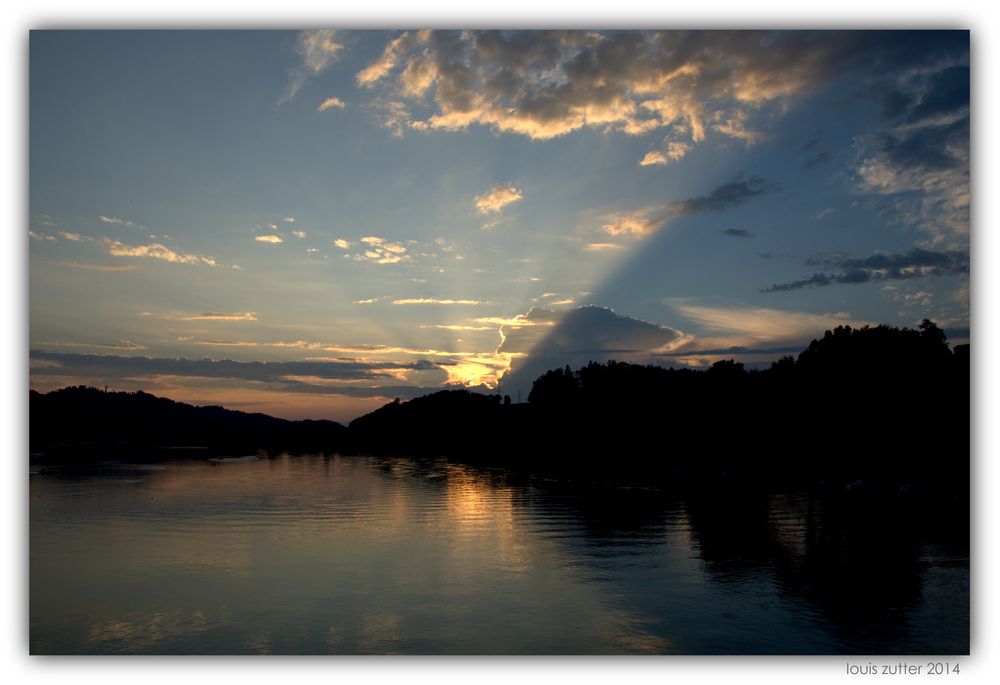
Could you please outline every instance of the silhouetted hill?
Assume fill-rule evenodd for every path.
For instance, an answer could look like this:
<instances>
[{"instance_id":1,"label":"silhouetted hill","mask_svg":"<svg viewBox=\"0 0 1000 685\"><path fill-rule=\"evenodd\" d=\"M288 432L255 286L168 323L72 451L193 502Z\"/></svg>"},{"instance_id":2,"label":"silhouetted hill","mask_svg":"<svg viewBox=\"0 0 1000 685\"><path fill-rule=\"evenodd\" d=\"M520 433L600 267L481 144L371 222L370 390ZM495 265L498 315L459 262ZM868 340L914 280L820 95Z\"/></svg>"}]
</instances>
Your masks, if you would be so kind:
<instances>
[{"instance_id":1,"label":"silhouetted hill","mask_svg":"<svg viewBox=\"0 0 1000 685\"><path fill-rule=\"evenodd\" d=\"M504 455L508 460L518 457L512 446L518 432L525 429L530 408L525 405L503 404L499 395L487 395L466 390L445 390L404 402L393 402L349 423L350 446L356 451L369 453L434 455L449 454L474 458L478 455Z\"/></svg>"},{"instance_id":2,"label":"silhouetted hill","mask_svg":"<svg viewBox=\"0 0 1000 685\"><path fill-rule=\"evenodd\" d=\"M30 451L77 458L92 456L102 458L122 454L132 457L153 458L174 454L230 454L252 452L259 450L307 450L338 449L343 443L346 429L341 424L330 421L289 421L262 414L228 410L218 406L198 407L142 392L105 392L79 385L43 394L30 390L29 419Z\"/></svg>"}]
</instances>

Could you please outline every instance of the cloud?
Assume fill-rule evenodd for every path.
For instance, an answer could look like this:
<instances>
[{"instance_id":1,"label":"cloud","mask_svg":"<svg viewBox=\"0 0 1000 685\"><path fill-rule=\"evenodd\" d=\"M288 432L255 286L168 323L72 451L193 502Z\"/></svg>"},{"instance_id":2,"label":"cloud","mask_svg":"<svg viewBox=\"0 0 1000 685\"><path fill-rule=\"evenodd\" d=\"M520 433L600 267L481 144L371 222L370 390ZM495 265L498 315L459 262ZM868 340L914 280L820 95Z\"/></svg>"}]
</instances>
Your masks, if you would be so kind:
<instances>
[{"instance_id":1,"label":"cloud","mask_svg":"<svg viewBox=\"0 0 1000 685\"><path fill-rule=\"evenodd\" d=\"M487 304L486 302L478 300L466 299L450 299L428 298L402 298L393 300L391 304L400 305L434 304L439 305L478 305Z\"/></svg>"},{"instance_id":2,"label":"cloud","mask_svg":"<svg viewBox=\"0 0 1000 685\"><path fill-rule=\"evenodd\" d=\"M501 184L492 187L487 193L476 197L474 204L479 214L498 213L506 206L514 202L520 201L523 197L522 193L516 186L508 184Z\"/></svg>"},{"instance_id":3,"label":"cloud","mask_svg":"<svg viewBox=\"0 0 1000 685\"><path fill-rule=\"evenodd\" d=\"M730 228L722 231L722 235L729 237L744 238L752 238L756 236L756 234L750 231L744 229L740 229Z\"/></svg>"},{"instance_id":4,"label":"cloud","mask_svg":"<svg viewBox=\"0 0 1000 685\"><path fill-rule=\"evenodd\" d=\"M415 391L413 384L419 384L423 395L441 388L427 385L452 383L470 387L494 387L497 379L509 366L511 356L494 352L441 350L379 345L342 345L310 341L264 342L234 339L185 339L188 344L211 347L272 347L285 349L320 350L341 355L361 355L361 358L337 357L312 357L302 361L253 362L207 359L158 359L101 355L73 355L33 350L30 357L34 385L39 374L48 377L47 386L56 383L124 383L148 389L162 382L185 385L213 379L231 379L238 387L259 387L260 383L275 391L317 392L358 396L380 396L389 388L407 388L405 395ZM133 350L142 348L126 341L114 345L66 343L61 346L104 347Z\"/></svg>"},{"instance_id":5,"label":"cloud","mask_svg":"<svg viewBox=\"0 0 1000 685\"><path fill-rule=\"evenodd\" d=\"M746 180L739 177L714 189L710 194L674 202L670 205L673 216L677 217L706 212L723 212L741 206L754 198L782 190L780 184L767 182L764 178L754 176Z\"/></svg>"},{"instance_id":6,"label":"cloud","mask_svg":"<svg viewBox=\"0 0 1000 685\"><path fill-rule=\"evenodd\" d=\"M293 236L299 239L303 239L307 237L307 233L304 231L297 230L293 230L292 233Z\"/></svg>"},{"instance_id":7,"label":"cloud","mask_svg":"<svg viewBox=\"0 0 1000 685\"><path fill-rule=\"evenodd\" d=\"M639 162L640 166L666 165L669 161L664 152L658 150L654 150L647 153Z\"/></svg>"},{"instance_id":8,"label":"cloud","mask_svg":"<svg viewBox=\"0 0 1000 685\"><path fill-rule=\"evenodd\" d=\"M594 353L629 354L658 348L680 339L680 331L618 314L606 307L585 306L563 312L534 307L510 321L516 325L504 324L501 330L503 338L496 352L520 354L573 355L585 355Z\"/></svg>"},{"instance_id":9,"label":"cloud","mask_svg":"<svg viewBox=\"0 0 1000 685\"><path fill-rule=\"evenodd\" d=\"M800 99L835 80L897 72L952 51L961 40L936 32L926 32L748 31L609 32L577 31L425 31L402 33L388 42L380 56L355 75L359 85L392 94L395 112L389 125L397 136L406 131L461 130L477 125L542 141L586 129L637 136L666 129L677 142L690 145L713 135L753 144L767 137L759 122L771 123ZM671 157L667 150L647 157L649 165ZM409 105L420 108L420 116L411 115Z\"/></svg>"},{"instance_id":10,"label":"cloud","mask_svg":"<svg viewBox=\"0 0 1000 685\"><path fill-rule=\"evenodd\" d=\"M29 229L28 233L30 238L34 240L45 241L57 241L58 239L54 236L40 233L33 230Z\"/></svg>"},{"instance_id":11,"label":"cloud","mask_svg":"<svg viewBox=\"0 0 1000 685\"><path fill-rule=\"evenodd\" d=\"M896 76L890 82L895 88L883 93L884 107L891 120L888 128L857 138L855 145L855 187L857 192L889 200L875 207L894 221L917 228L927 236L926 245L956 249L968 246L970 221L970 73L968 65L968 45L966 41L964 51L936 64Z\"/></svg>"},{"instance_id":12,"label":"cloud","mask_svg":"<svg viewBox=\"0 0 1000 685\"><path fill-rule=\"evenodd\" d=\"M336 41L336 30L327 29L301 31L297 38L296 50L300 57L302 63L289 72L289 83L285 93L278 102L279 105L291 101L310 78L319 74L335 61L343 45Z\"/></svg>"},{"instance_id":13,"label":"cloud","mask_svg":"<svg viewBox=\"0 0 1000 685\"><path fill-rule=\"evenodd\" d=\"M86 239L78 233L71 232L59 231L59 235L60 235L66 240L73 242L79 242Z\"/></svg>"},{"instance_id":14,"label":"cloud","mask_svg":"<svg viewBox=\"0 0 1000 685\"><path fill-rule=\"evenodd\" d=\"M119 218L102 215L101 214L98 218L101 222L111 224L124 225L122 226L132 227L136 225L133 221L128 220L124 220Z\"/></svg>"},{"instance_id":15,"label":"cloud","mask_svg":"<svg viewBox=\"0 0 1000 685\"><path fill-rule=\"evenodd\" d=\"M389 42L384 49L380 57L366 67L356 75L357 84L364 87L370 87L387 76L398 64L401 58L417 46L425 44L430 36L430 31L425 30L414 33L406 32Z\"/></svg>"},{"instance_id":16,"label":"cloud","mask_svg":"<svg viewBox=\"0 0 1000 685\"><path fill-rule=\"evenodd\" d=\"M781 185L755 176L745 180L740 175L731 181L721 184L706 195L663 203L653 204L638 209L615 212L605 215L602 219L601 229L612 237L641 238L657 231L671 220L699 213L710 212L720 213L737 208L754 199L781 190Z\"/></svg>"},{"instance_id":17,"label":"cloud","mask_svg":"<svg viewBox=\"0 0 1000 685\"><path fill-rule=\"evenodd\" d=\"M674 140L667 140L664 149L659 149L648 152L639 163L642 166L666 165L672 162L682 159L692 148L690 144Z\"/></svg>"},{"instance_id":18,"label":"cloud","mask_svg":"<svg viewBox=\"0 0 1000 685\"><path fill-rule=\"evenodd\" d=\"M189 316L179 317L180 320L210 320L233 321L256 321L257 317L255 312L234 312L230 313L220 312L206 312Z\"/></svg>"},{"instance_id":19,"label":"cloud","mask_svg":"<svg viewBox=\"0 0 1000 685\"><path fill-rule=\"evenodd\" d=\"M356 396L380 396L390 392L394 396L418 391L417 387L401 385L410 379L426 377L426 372L435 372L434 380L445 382L451 361L433 362L421 359L406 361L331 360L317 361L240 361L225 359L156 358L141 356L49 352L37 349L30 352L32 381L36 382L45 377L56 377L59 381L93 384L136 385L149 389L168 379L180 379L189 383L205 379L226 380L238 385L256 387L264 386L273 390L326 393ZM205 344L233 345L240 341L200 341ZM440 389L422 387L418 395Z\"/></svg>"},{"instance_id":20,"label":"cloud","mask_svg":"<svg viewBox=\"0 0 1000 685\"><path fill-rule=\"evenodd\" d=\"M366 236L361 238L359 242L363 244L364 248L350 256L357 261L366 261L378 264L393 264L412 261L412 257L408 253L408 248L401 243L387 240L377 236ZM339 239L334 241L334 244L342 249L347 249L352 245L346 241Z\"/></svg>"},{"instance_id":21,"label":"cloud","mask_svg":"<svg viewBox=\"0 0 1000 685\"><path fill-rule=\"evenodd\" d=\"M710 118L713 130L732 138L742 140L748 147L771 138L768 134L758 131L754 131L747 128L748 113L743 109L734 109L727 112L717 111Z\"/></svg>"},{"instance_id":22,"label":"cloud","mask_svg":"<svg viewBox=\"0 0 1000 685\"><path fill-rule=\"evenodd\" d=\"M283 240L280 236L268 234L269 235L259 235L254 238L255 241L267 243L272 244L278 244L283 242Z\"/></svg>"},{"instance_id":23,"label":"cloud","mask_svg":"<svg viewBox=\"0 0 1000 685\"><path fill-rule=\"evenodd\" d=\"M672 216L669 205L657 204L634 210L623 211L610 214L605 217L602 229L612 237L622 236L631 237L643 237L661 228Z\"/></svg>"},{"instance_id":24,"label":"cloud","mask_svg":"<svg viewBox=\"0 0 1000 685\"><path fill-rule=\"evenodd\" d=\"M828 152L824 151L807 160L803 165L804 168L809 169L831 162L833 158Z\"/></svg>"},{"instance_id":25,"label":"cloud","mask_svg":"<svg viewBox=\"0 0 1000 685\"><path fill-rule=\"evenodd\" d=\"M258 343L253 341L237 341L213 339L207 339L203 340L199 340L195 341L195 344L212 346L239 347L254 347L258 345Z\"/></svg>"},{"instance_id":26,"label":"cloud","mask_svg":"<svg viewBox=\"0 0 1000 685\"><path fill-rule=\"evenodd\" d=\"M384 100L379 98L372 101L368 107L371 111L375 112L379 125L388 129L394 138L402 138L406 129L411 127L413 123L413 118L406 104L396 100Z\"/></svg>"},{"instance_id":27,"label":"cloud","mask_svg":"<svg viewBox=\"0 0 1000 685\"><path fill-rule=\"evenodd\" d=\"M773 285L760 291L766 293L791 291L811 287L820 287L836 284L854 284L937 276L969 274L970 258L968 253L963 251L938 252L915 248L902 254L876 253L866 258L851 258L843 256L829 257L814 257L806 260L806 265L836 270L832 273L818 272L807 278Z\"/></svg>"},{"instance_id":28,"label":"cloud","mask_svg":"<svg viewBox=\"0 0 1000 685\"><path fill-rule=\"evenodd\" d=\"M588 243L584 245L584 250L595 251L604 251L620 249L621 245L616 243L598 242L593 243Z\"/></svg>"},{"instance_id":29,"label":"cloud","mask_svg":"<svg viewBox=\"0 0 1000 685\"><path fill-rule=\"evenodd\" d=\"M317 108L317 112L323 112L333 108L344 109L346 105L339 97L329 97L322 102Z\"/></svg>"},{"instance_id":30,"label":"cloud","mask_svg":"<svg viewBox=\"0 0 1000 685\"><path fill-rule=\"evenodd\" d=\"M75 347L94 348L123 350L139 350L146 349L145 346L128 340L123 340L111 343L96 343L74 342L44 342L40 344L49 347ZM58 365L48 365L51 367Z\"/></svg>"},{"instance_id":31,"label":"cloud","mask_svg":"<svg viewBox=\"0 0 1000 685\"><path fill-rule=\"evenodd\" d=\"M817 313L791 311L741 305L719 306L695 304L681 300L670 300L666 302L678 315L691 322L699 332L673 349L658 351L656 355L691 366L704 366L722 358L730 358L742 347L738 354L763 355L772 359L777 355L801 350L813 339L821 336L823 332L841 325L862 326L871 322L855 319L847 312Z\"/></svg>"},{"instance_id":32,"label":"cloud","mask_svg":"<svg viewBox=\"0 0 1000 685\"><path fill-rule=\"evenodd\" d=\"M561 312L535 307L501 326L501 342L496 352L511 355L511 370L501 379L504 391L519 391L526 395L535 379L547 370L567 365L576 368L592 361L602 362L612 359L623 361L647 362L655 351L671 349L683 343L687 338L681 331L618 314L606 307L586 306Z\"/></svg>"},{"instance_id":33,"label":"cloud","mask_svg":"<svg viewBox=\"0 0 1000 685\"><path fill-rule=\"evenodd\" d=\"M186 264L201 264L211 266L218 266L217 261L213 257L201 255L179 253L172 250L159 243L130 246L118 241L104 237L99 240L111 256L129 256L154 258L173 263Z\"/></svg>"},{"instance_id":34,"label":"cloud","mask_svg":"<svg viewBox=\"0 0 1000 685\"><path fill-rule=\"evenodd\" d=\"M132 263L89 263L70 261L60 262L62 265L76 268L108 272L127 271L137 269L139 265Z\"/></svg>"},{"instance_id":35,"label":"cloud","mask_svg":"<svg viewBox=\"0 0 1000 685\"><path fill-rule=\"evenodd\" d=\"M421 324L420 328L432 328L453 331L493 331L497 329L494 326L482 325L448 324Z\"/></svg>"}]
</instances>

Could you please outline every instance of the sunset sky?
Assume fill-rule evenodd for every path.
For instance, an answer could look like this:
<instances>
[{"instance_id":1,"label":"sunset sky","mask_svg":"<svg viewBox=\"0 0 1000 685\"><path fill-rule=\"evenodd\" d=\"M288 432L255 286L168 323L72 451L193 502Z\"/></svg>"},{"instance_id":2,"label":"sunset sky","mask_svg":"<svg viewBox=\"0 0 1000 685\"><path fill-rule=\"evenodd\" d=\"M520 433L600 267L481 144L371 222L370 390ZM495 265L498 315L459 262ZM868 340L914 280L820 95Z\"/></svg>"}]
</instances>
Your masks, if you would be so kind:
<instances>
[{"instance_id":1,"label":"sunset sky","mask_svg":"<svg viewBox=\"0 0 1000 685\"><path fill-rule=\"evenodd\" d=\"M969 34L965 32L471 32L315 31L149 32L34 31L29 42L29 299L30 383L38 391L82 383L295 418L351 419L397 397L406 399L457 383L526 397L533 378L550 367L610 359L698 368L727 357L763 367L838 324L914 326L926 317L944 327L953 343L969 341Z\"/></svg>"}]
</instances>

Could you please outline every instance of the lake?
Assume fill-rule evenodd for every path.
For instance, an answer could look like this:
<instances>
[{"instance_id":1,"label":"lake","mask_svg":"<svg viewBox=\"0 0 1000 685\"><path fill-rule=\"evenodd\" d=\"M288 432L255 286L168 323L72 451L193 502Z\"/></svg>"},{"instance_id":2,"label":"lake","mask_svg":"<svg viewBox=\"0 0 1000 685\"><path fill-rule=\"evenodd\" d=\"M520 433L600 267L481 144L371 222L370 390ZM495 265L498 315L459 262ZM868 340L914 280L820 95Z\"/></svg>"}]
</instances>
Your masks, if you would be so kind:
<instances>
[{"instance_id":1,"label":"lake","mask_svg":"<svg viewBox=\"0 0 1000 685\"><path fill-rule=\"evenodd\" d=\"M795 486L668 488L602 485L585 479L564 480L433 460L286 455L255 460L33 468L30 478L30 650L36 654L396 654L966 654L969 649L969 562L968 505L916 497L869 498L812 492Z\"/></svg>"}]
</instances>

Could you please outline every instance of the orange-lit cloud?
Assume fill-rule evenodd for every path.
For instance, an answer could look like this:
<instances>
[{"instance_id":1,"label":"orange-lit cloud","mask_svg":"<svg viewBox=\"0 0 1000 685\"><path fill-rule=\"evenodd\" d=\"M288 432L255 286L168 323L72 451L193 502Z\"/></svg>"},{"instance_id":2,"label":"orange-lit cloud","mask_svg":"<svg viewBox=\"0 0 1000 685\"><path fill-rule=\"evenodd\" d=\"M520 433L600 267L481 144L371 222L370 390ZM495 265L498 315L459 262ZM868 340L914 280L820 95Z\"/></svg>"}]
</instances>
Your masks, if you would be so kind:
<instances>
[{"instance_id":1,"label":"orange-lit cloud","mask_svg":"<svg viewBox=\"0 0 1000 685\"><path fill-rule=\"evenodd\" d=\"M200 264L217 267L217 263L213 257L201 255L178 253L159 243L154 243L143 245L130 246L116 240L104 237L100 241L112 256L125 256L154 258L173 263L186 264Z\"/></svg>"},{"instance_id":2,"label":"orange-lit cloud","mask_svg":"<svg viewBox=\"0 0 1000 685\"><path fill-rule=\"evenodd\" d=\"M359 240L365 247L351 257L356 260L372 262L378 264L394 264L402 262L408 262L413 259L408 253L407 247L401 243L390 241L377 236L365 236ZM333 243L344 250L339 239ZM348 242L342 241L348 246Z\"/></svg>"},{"instance_id":3,"label":"orange-lit cloud","mask_svg":"<svg viewBox=\"0 0 1000 685\"><path fill-rule=\"evenodd\" d=\"M230 313L220 312L206 312L190 316L178 317L182 320L187 320L191 321L198 320L244 321L257 321L256 312L234 312Z\"/></svg>"},{"instance_id":4,"label":"orange-lit cloud","mask_svg":"<svg viewBox=\"0 0 1000 685\"><path fill-rule=\"evenodd\" d=\"M280 236L276 235L269 235L261 235L254 238L257 241L272 244L278 244L283 242L283 240Z\"/></svg>"},{"instance_id":5,"label":"orange-lit cloud","mask_svg":"<svg viewBox=\"0 0 1000 685\"><path fill-rule=\"evenodd\" d=\"M391 301L396 305L411 305L426 304L449 305L480 305L487 303L483 301L468 299L450 299L428 298L401 298Z\"/></svg>"},{"instance_id":6,"label":"orange-lit cloud","mask_svg":"<svg viewBox=\"0 0 1000 685\"><path fill-rule=\"evenodd\" d=\"M667 222L670 217L668 205L657 204L635 210L618 212L607 216L601 228L612 237L622 236L631 237L643 237L659 229Z\"/></svg>"},{"instance_id":7,"label":"orange-lit cloud","mask_svg":"<svg viewBox=\"0 0 1000 685\"><path fill-rule=\"evenodd\" d=\"M871 48L871 44L857 45L842 37L750 31L730 32L620 32L606 35L589 31L504 32L492 31L423 31L399 35L388 43L380 56L356 75L358 84L369 88L386 81L386 91L414 103L434 102L431 114L418 118L410 115L405 101L395 100L394 136L406 130L459 130L478 125L535 139L552 139L587 127L639 136L664 127L689 138L684 144L705 140L708 131L751 143L763 135L750 129L748 118L769 104L786 102L825 82L853 52ZM669 148L647 157L647 164L661 164L672 159Z\"/></svg>"},{"instance_id":8,"label":"orange-lit cloud","mask_svg":"<svg viewBox=\"0 0 1000 685\"><path fill-rule=\"evenodd\" d=\"M291 71L288 87L278 104L282 104L292 100L310 78L319 74L335 61L343 45L337 41L336 30L331 29L303 30L298 36L296 49L301 59L301 64Z\"/></svg>"},{"instance_id":9,"label":"orange-lit cloud","mask_svg":"<svg viewBox=\"0 0 1000 685\"><path fill-rule=\"evenodd\" d=\"M356 75L358 85L368 87L385 78L398 64L401 58L417 46L425 44L430 36L430 31L425 30L414 33L406 32L393 40L387 45L378 59L377 59Z\"/></svg>"},{"instance_id":10,"label":"orange-lit cloud","mask_svg":"<svg viewBox=\"0 0 1000 685\"><path fill-rule=\"evenodd\" d=\"M672 162L682 159L692 148L690 144L674 140L667 140L664 149L659 149L648 152L640 162L640 166L666 165Z\"/></svg>"},{"instance_id":11,"label":"orange-lit cloud","mask_svg":"<svg viewBox=\"0 0 1000 685\"><path fill-rule=\"evenodd\" d=\"M134 222L129 220L124 220L119 218L102 215L97 218L103 223L114 224L130 227L136 226Z\"/></svg>"},{"instance_id":12,"label":"orange-lit cloud","mask_svg":"<svg viewBox=\"0 0 1000 685\"><path fill-rule=\"evenodd\" d=\"M122 350L139 350L146 349L146 346L126 340L123 340L117 342L105 343L67 342L42 342L38 344L43 347L72 347L92 348Z\"/></svg>"},{"instance_id":13,"label":"orange-lit cloud","mask_svg":"<svg viewBox=\"0 0 1000 685\"><path fill-rule=\"evenodd\" d=\"M206 339L194 341L196 344L213 346L234 347L254 347L258 345L258 343L250 341L222 340L218 339Z\"/></svg>"},{"instance_id":14,"label":"orange-lit cloud","mask_svg":"<svg viewBox=\"0 0 1000 685\"><path fill-rule=\"evenodd\" d=\"M523 198L523 194L516 186L508 184L501 184L493 187L486 193L476 197L474 203L478 213L482 214L495 213L499 212L506 206Z\"/></svg>"},{"instance_id":15,"label":"orange-lit cloud","mask_svg":"<svg viewBox=\"0 0 1000 685\"><path fill-rule=\"evenodd\" d=\"M138 268L138 265L133 263L90 263L67 261L59 264L76 268L109 272L122 271L130 271Z\"/></svg>"},{"instance_id":16,"label":"orange-lit cloud","mask_svg":"<svg viewBox=\"0 0 1000 685\"><path fill-rule=\"evenodd\" d=\"M422 324L420 328L432 328L455 331L492 331L497 329L493 326L480 326L457 324Z\"/></svg>"},{"instance_id":17,"label":"orange-lit cloud","mask_svg":"<svg viewBox=\"0 0 1000 685\"><path fill-rule=\"evenodd\" d=\"M317 108L317 112L323 112L333 108L344 109L346 105L339 97L329 97L320 104Z\"/></svg>"}]
</instances>

